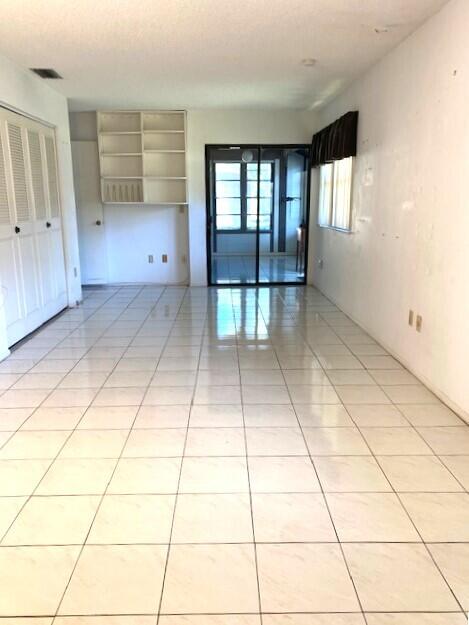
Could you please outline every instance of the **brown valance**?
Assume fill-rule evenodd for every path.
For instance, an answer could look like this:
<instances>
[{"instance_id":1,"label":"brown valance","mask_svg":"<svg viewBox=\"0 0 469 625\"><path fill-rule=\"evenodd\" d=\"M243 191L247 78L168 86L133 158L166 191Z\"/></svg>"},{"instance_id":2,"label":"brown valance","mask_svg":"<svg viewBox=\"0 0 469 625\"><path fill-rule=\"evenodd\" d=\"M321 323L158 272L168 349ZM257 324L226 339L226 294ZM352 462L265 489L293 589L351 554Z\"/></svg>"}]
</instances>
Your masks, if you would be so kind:
<instances>
[{"instance_id":1,"label":"brown valance","mask_svg":"<svg viewBox=\"0 0 469 625\"><path fill-rule=\"evenodd\" d=\"M312 157L311 162L313 168L326 163L356 155L357 149L357 137L358 111L350 111L317 133L313 135L312 144Z\"/></svg>"}]
</instances>

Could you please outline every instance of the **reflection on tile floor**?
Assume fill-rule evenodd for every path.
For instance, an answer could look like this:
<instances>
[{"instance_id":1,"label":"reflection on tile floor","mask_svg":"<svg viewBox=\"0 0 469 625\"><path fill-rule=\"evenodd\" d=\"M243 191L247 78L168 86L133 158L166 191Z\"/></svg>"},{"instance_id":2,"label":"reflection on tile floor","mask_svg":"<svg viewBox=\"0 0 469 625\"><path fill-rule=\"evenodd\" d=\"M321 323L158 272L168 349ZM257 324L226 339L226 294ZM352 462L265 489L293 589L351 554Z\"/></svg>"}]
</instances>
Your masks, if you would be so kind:
<instances>
[{"instance_id":1,"label":"reflection on tile floor","mask_svg":"<svg viewBox=\"0 0 469 625\"><path fill-rule=\"evenodd\" d=\"M256 259L255 255L228 255L218 254L212 256L212 262L211 267L213 284L235 284L256 283ZM263 283L286 282L288 283L303 282L304 278L303 273L297 271L296 264L297 260L295 255L273 256L263 256L261 255L259 259L259 281Z\"/></svg>"},{"instance_id":2,"label":"reflection on tile floor","mask_svg":"<svg viewBox=\"0 0 469 625\"><path fill-rule=\"evenodd\" d=\"M126 287L86 289L83 307L65 312L13 352L0 366L0 624L109 625L464 625L469 603L469 428L346 316L313 288L209 289Z\"/></svg>"}]
</instances>

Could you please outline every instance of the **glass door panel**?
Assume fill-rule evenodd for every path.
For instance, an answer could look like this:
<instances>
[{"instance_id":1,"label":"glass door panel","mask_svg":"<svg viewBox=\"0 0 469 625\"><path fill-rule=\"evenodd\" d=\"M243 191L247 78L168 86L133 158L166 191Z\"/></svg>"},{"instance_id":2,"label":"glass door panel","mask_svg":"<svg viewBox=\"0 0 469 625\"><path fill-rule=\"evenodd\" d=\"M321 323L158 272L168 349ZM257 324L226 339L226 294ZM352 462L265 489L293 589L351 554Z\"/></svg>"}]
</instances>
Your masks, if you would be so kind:
<instances>
[{"instance_id":1,"label":"glass door panel","mask_svg":"<svg viewBox=\"0 0 469 625\"><path fill-rule=\"evenodd\" d=\"M255 284L257 280L257 163L259 154L258 148L234 147L214 147L209 149L207 154L210 189L208 234L210 246L210 271L212 284ZM256 169L254 173L253 165Z\"/></svg>"},{"instance_id":2,"label":"glass door panel","mask_svg":"<svg viewBox=\"0 0 469 625\"><path fill-rule=\"evenodd\" d=\"M260 168L271 168L272 172L271 193L269 198L267 185L261 193L259 212L260 233L259 254L259 283L304 283L306 262L308 206L309 198L308 190L309 184L309 146L287 147L271 146L261 149ZM261 174L260 186L264 185Z\"/></svg>"}]
</instances>

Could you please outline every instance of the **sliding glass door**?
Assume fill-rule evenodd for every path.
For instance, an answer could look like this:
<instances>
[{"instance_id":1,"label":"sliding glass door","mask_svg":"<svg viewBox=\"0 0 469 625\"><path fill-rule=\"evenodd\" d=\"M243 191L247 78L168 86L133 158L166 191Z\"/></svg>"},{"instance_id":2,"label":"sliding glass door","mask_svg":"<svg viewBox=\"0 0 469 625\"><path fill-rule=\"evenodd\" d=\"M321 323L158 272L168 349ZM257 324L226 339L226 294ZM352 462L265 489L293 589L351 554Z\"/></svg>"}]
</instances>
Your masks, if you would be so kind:
<instances>
[{"instance_id":1,"label":"sliding glass door","mask_svg":"<svg viewBox=\"0 0 469 625\"><path fill-rule=\"evenodd\" d=\"M305 282L309 199L310 146L206 146L207 213L207 251L209 284L255 284L288 283L300 284Z\"/></svg>"}]
</instances>

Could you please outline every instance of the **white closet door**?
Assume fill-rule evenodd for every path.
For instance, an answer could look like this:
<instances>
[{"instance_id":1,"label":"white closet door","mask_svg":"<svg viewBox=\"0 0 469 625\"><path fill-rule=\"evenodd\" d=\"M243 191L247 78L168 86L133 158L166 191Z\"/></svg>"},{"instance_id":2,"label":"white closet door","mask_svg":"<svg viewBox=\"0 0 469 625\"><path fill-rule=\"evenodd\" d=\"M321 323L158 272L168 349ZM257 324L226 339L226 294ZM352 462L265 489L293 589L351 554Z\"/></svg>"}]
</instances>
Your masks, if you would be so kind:
<instances>
[{"instance_id":1,"label":"white closet door","mask_svg":"<svg viewBox=\"0 0 469 625\"><path fill-rule=\"evenodd\" d=\"M55 313L64 308L67 302L66 289L65 264L63 242L58 181L56 149L53 135L44 135L44 144L45 158L49 204L48 209L48 243L51 257L53 281L54 285L54 305Z\"/></svg>"},{"instance_id":2,"label":"white closet door","mask_svg":"<svg viewBox=\"0 0 469 625\"><path fill-rule=\"evenodd\" d=\"M20 295L21 287L20 274L18 268L18 262L14 229L14 218L12 204L10 200L12 191L10 187L6 163L7 146L6 125L5 121L0 120L0 302L4 307L7 324L7 333L11 332L10 327L21 322L22 314L21 296Z\"/></svg>"},{"instance_id":3,"label":"white closet door","mask_svg":"<svg viewBox=\"0 0 469 625\"><path fill-rule=\"evenodd\" d=\"M35 233L31 199L28 193L28 183L26 173L25 148L25 136L26 130L18 123L7 121L10 163L13 185L13 200L15 228L16 268L21 286L20 292L22 309L21 322L15 328L11 327L12 339L19 340L18 336L27 334L40 325L42 321L37 254L36 255Z\"/></svg>"},{"instance_id":4,"label":"white closet door","mask_svg":"<svg viewBox=\"0 0 469 625\"><path fill-rule=\"evenodd\" d=\"M37 130L28 129L27 133L28 141L29 163L31 171L31 185L34 207L34 222L38 260L38 267L42 307L49 307L55 298L55 290L53 260L50 248L49 233L50 224L46 200L45 171L41 136Z\"/></svg>"},{"instance_id":5,"label":"white closet door","mask_svg":"<svg viewBox=\"0 0 469 625\"><path fill-rule=\"evenodd\" d=\"M1 292L4 296L7 325L8 343L11 346L67 306L65 269L54 131L48 127L11 112L0 109L1 148L0 155L0 266Z\"/></svg>"}]
</instances>

